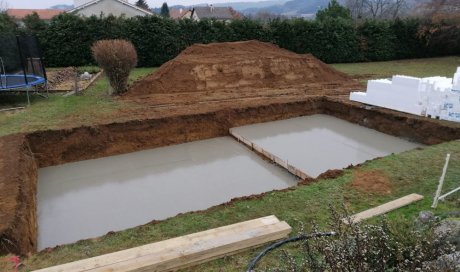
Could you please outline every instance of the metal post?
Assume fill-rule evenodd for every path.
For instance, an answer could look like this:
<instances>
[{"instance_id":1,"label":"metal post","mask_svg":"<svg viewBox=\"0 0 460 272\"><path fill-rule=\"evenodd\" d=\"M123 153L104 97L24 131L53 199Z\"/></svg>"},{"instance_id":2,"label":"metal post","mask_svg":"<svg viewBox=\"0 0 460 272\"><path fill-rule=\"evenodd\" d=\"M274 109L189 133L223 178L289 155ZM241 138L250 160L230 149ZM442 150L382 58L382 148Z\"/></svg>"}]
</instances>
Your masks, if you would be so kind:
<instances>
[{"instance_id":1,"label":"metal post","mask_svg":"<svg viewBox=\"0 0 460 272\"><path fill-rule=\"evenodd\" d=\"M27 98L28 106L30 106L30 102L29 93L30 86L27 86L26 89Z\"/></svg>"}]
</instances>

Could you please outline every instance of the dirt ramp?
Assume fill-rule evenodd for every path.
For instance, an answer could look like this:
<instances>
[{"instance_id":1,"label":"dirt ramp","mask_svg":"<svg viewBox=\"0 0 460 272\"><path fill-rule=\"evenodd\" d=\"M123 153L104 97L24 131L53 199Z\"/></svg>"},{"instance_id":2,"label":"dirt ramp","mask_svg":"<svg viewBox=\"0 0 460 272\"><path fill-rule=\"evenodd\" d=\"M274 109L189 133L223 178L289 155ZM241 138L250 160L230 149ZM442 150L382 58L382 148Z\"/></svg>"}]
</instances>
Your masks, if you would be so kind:
<instances>
[{"instance_id":1,"label":"dirt ramp","mask_svg":"<svg viewBox=\"0 0 460 272\"><path fill-rule=\"evenodd\" d=\"M216 43L204 45L200 44L194 45L186 49L174 59L161 66L159 70L136 83L129 91L127 96L133 96L163 93L186 92L197 92L232 89L245 90L251 90L263 88L290 88L309 84L328 83L341 83L353 80L350 77L332 68L309 54L305 55L300 55L278 47L272 44L255 41L245 41L244 42Z\"/></svg>"}]
</instances>

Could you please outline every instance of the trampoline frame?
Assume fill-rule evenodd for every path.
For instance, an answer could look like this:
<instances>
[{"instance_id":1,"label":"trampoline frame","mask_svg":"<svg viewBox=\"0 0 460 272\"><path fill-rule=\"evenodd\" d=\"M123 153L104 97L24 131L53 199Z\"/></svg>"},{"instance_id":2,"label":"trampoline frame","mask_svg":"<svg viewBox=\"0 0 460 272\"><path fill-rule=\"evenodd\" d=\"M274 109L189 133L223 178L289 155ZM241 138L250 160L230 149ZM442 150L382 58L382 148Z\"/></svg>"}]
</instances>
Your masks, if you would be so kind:
<instances>
[{"instance_id":1,"label":"trampoline frame","mask_svg":"<svg viewBox=\"0 0 460 272\"><path fill-rule=\"evenodd\" d=\"M0 93L5 92L18 92L25 91L27 96L27 105L30 106L30 96L29 94L32 88L33 92L45 98L49 98L49 91L47 81L46 71L43 64L41 51L39 48L39 57L28 57L24 58L19 41L19 36L16 36L16 39L18 47L19 57L21 60L22 72L24 73L18 74L7 74L4 63L2 58L0 56ZM10 77L24 78L24 84L11 85L9 86L7 82ZM39 76L36 72L33 64L33 60L38 60L43 74L43 76ZM31 66L33 74L27 74L25 65L24 61L31 62ZM40 94L38 87L42 85L47 93L44 95ZM29 83L29 78L37 79Z\"/></svg>"}]
</instances>

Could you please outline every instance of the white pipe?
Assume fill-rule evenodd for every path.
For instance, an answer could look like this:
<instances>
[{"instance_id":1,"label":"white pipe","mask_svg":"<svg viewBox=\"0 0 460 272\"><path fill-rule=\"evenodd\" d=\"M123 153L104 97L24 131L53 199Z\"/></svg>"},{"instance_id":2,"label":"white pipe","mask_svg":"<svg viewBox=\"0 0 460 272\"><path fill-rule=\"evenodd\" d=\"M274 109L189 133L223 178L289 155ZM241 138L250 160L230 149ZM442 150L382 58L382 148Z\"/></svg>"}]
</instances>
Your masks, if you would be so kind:
<instances>
[{"instance_id":1,"label":"white pipe","mask_svg":"<svg viewBox=\"0 0 460 272\"><path fill-rule=\"evenodd\" d=\"M460 190L460 187L457 188L439 197L439 200L443 200L442 201L448 196Z\"/></svg>"},{"instance_id":2,"label":"white pipe","mask_svg":"<svg viewBox=\"0 0 460 272\"><path fill-rule=\"evenodd\" d=\"M450 157L450 154L447 154L445 163L442 174L440 178L437 190L435 194L434 200L432 206L430 207L435 208L436 208L438 204L438 202L442 189L443 184L449 161Z\"/></svg>"}]
</instances>

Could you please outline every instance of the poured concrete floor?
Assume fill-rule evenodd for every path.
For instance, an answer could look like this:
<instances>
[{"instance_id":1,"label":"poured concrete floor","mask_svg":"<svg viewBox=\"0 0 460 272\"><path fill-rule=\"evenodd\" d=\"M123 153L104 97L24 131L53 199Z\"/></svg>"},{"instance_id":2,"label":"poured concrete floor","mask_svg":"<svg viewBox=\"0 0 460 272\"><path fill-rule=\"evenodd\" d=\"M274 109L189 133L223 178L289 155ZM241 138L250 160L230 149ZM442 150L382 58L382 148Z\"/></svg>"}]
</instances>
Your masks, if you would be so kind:
<instances>
[{"instance_id":1,"label":"poured concrete floor","mask_svg":"<svg viewBox=\"0 0 460 272\"><path fill-rule=\"evenodd\" d=\"M375 158L416 148L422 145L392 136L327 115L314 115L246 126L231 129L237 134L247 139L299 169L314 178L330 169L342 169L352 164L355 165Z\"/></svg>"},{"instance_id":2,"label":"poured concrete floor","mask_svg":"<svg viewBox=\"0 0 460 272\"><path fill-rule=\"evenodd\" d=\"M154 149L122 155L43 168L39 170L38 197L38 220L39 230L38 245L39 249L72 242L82 239L100 236L110 231L117 231L147 223L153 220L160 220L190 211L202 210L228 201L236 197L247 196L277 189L281 189L296 185L297 179L282 169L265 161L229 137L207 140Z\"/></svg>"}]
</instances>

